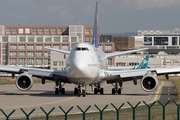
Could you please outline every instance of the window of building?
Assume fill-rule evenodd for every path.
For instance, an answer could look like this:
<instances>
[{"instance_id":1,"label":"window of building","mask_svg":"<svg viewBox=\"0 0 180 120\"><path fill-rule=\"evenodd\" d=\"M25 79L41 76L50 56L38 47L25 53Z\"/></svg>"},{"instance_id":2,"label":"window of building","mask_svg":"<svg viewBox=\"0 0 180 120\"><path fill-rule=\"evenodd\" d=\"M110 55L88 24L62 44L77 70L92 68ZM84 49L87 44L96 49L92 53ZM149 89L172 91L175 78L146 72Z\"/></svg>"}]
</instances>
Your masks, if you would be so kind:
<instances>
[{"instance_id":1,"label":"window of building","mask_svg":"<svg viewBox=\"0 0 180 120\"><path fill-rule=\"evenodd\" d=\"M10 58L10 65L17 65L17 59L15 58Z\"/></svg>"},{"instance_id":2,"label":"window of building","mask_svg":"<svg viewBox=\"0 0 180 120\"><path fill-rule=\"evenodd\" d=\"M7 34L11 33L11 28L6 28L6 32Z\"/></svg>"},{"instance_id":3,"label":"window of building","mask_svg":"<svg viewBox=\"0 0 180 120\"><path fill-rule=\"evenodd\" d=\"M47 42L51 42L51 37L50 36L46 36L45 39L46 44Z\"/></svg>"},{"instance_id":4,"label":"window of building","mask_svg":"<svg viewBox=\"0 0 180 120\"><path fill-rule=\"evenodd\" d=\"M30 57L34 57L34 51L27 51L27 56Z\"/></svg>"},{"instance_id":5,"label":"window of building","mask_svg":"<svg viewBox=\"0 0 180 120\"><path fill-rule=\"evenodd\" d=\"M101 35L101 42L105 43L109 43L112 42L112 35Z\"/></svg>"},{"instance_id":6,"label":"window of building","mask_svg":"<svg viewBox=\"0 0 180 120\"><path fill-rule=\"evenodd\" d=\"M168 37L154 37L154 45L168 45Z\"/></svg>"},{"instance_id":7,"label":"window of building","mask_svg":"<svg viewBox=\"0 0 180 120\"><path fill-rule=\"evenodd\" d=\"M50 29L49 28L45 28L45 34L49 34L50 33Z\"/></svg>"},{"instance_id":8,"label":"window of building","mask_svg":"<svg viewBox=\"0 0 180 120\"><path fill-rule=\"evenodd\" d=\"M56 28L52 28L51 30L51 34L56 34Z\"/></svg>"},{"instance_id":9,"label":"window of building","mask_svg":"<svg viewBox=\"0 0 180 120\"><path fill-rule=\"evenodd\" d=\"M60 49L60 45L58 44L53 44L53 48L58 49Z\"/></svg>"},{"instance_id":10,"label":"window of building","mask_svg":"<svg viewBox=\"0 0 180 120\"><path fill-rule=\"evenodd\" d=\"M69 37L62 37L62 42L69 42L69 39L68 41Z\"/></svg>"},{"instance_id":11,"label":"window of building","mask_svg":"<svg viewBox=\"0 0 180 120\"><path fill-rule=\"evenodd\" d=\"M34 37L32 36L28 36L28 42L34 42Z\"/></svg>"},{"instance_id":12,"label":"window of building","mask_svg":"<svg viewBox=\"0 0 180 120\"><path fill-rule=\"evenodd\" d=\"M43 45L41 44L36 44L36 50L42 50Z\"/></svg>"},{"instance_id":13,"label":"window of building","mask_svg":"<svg viewBox=\"0 0 180 120\"><path fill-rule=\"evenodd\" d=\"M17 45L15 44L10 44L10 48L11 50L16 49L17 49Z\"/></svg>"},{"instance_id":14,"label":"window of building","mask_svg":"<svg viewBox=\"0 0 180 120\"><path fill-rule=\"evenodd\" d=\"M67 49L69 49L69 45L67 44L62 44L62 48L61 49L69 50Z\"/></svg>"},{"instance_id":15,"label":"window of building","mask_svg":"<svg viewBox=\"0 0 180 120\"><path fill-rule=\"evenodd\" d=\"M23 28L19 28L19 34L23 34L24 33Z\"/></svg>"},{"instance_id":16,"label":"window of building","mask_svg":"<svg viewBox=\"0 0 180 120\"><path fill-rule=\"evenodd\" d=\"M102 50L103 50L103 46L104 45L100 44L97 46Z\"/></svg>"},{"instance_id":17,"label":"window of building","mask_svg":"<svg viewBox=\"0 0 180 120\"><path fill-rule=\"evenodd\" d=\"M43 37L42 36L38 36L37 38L37 42L43 42Z\"/></svg>"},{"instance_id":18,"label":"window of building","mask_svg":"<svg viewBox=\"0 0 180 120\"><path fill-rule=\"evenodd\" d=\"M64 53L64 59L66 59L66 55Z\"/></svg>"},{"instance_id":19,"label":"window of building","mask_svg":"<svg viewBox=\"0 0 180 120\"><path fill-rule=\"evenodd\" d=\"M32 28L32 34L36 34L37 33L37 29L36 28Z\"/></svg>"},{"instance_id":20,"label":"window of building","mask_svg":"<svg viewBox=\"0 0 180 120\"><path fill-rule=\"evenodd\" d=\"M53 65L56 66L57 66L57 61L53 61Z\"/></svg>"},{"instance_id":21,"label":"window of building","mask_svg":"<svg viewBox=\"0 0 180 120\"><path fill-rule=\"evenodd\" d=\"M17 52L15 51L10 51L10 56L12 57L16 57L17 56Z\"/></svg>"},{"instance_id":22,"label":"window of building","mask_svg":"<svg viewBox=\"0 0 180 120\"><path fill-rule=\"evenodd\" d=\"M41 58L36 58L36 65L42 65L43 63L43 59Z\"/></svg>"},{"instance_id":23,"label":"window of building","mask_svg":"<svg viewBox=\"0 0 180 120\"><path fill-rule=\"evenodd\" d=\"M17 37L15 36L11 36L10 39L11 42L17 42Z\"/></svg>"},{"instance_id":24,"label":"window of building","mask_svg":"<svg viewBox=\"0 0 180 120\"><path fill-rule=\"evenodd\" d=\"M61 61L59 61L59 66L61 66Z\"/></svg>"},{"instance_id":25,"label":"window of building","mask_svg":"<svg viewBox=\"0 0 180 120\"><path fill-rule=\"evenodd\" d=\"M77 33L77 35L80 41L82 38L82 33Z\"/></svg>"},{"instance_id":26,"label":"window of building","mask_svg":"<svg viewBox=\"0 0 180 120\"><path fill-rule=\"evenodd\" d=\"M90 34L90 29L89 28L85 28L85 34Z\"/></svg>"},{"instance_id":27,"label":"window of building","mask_svg":"<svg viewBox=\"0 0 180 120\"><path fill-rule=\"evenodd\" d=\"M50 57L50 51L44 51L44 57Z\"/></svg>"},{"instance_id":28,"label":"window of building","mask_svg":"<svg viewBox=\"0 0 180 120\"><path fill-rule=\"evenodd\" d=\"M39 28L38 31L39 34L43 34L43 28Z\"/></svg>"},{"instance_id":29,"label":"window of building","mask_svg":"<svg viewBox=\"0 0 180 120\"><path fill-rule=\"evenodd\" d=\"M25 51L19 51L18 56L21 57L23 56L24 58L25 54Z\"/></svg>"},{"instance_id":30,"label":"window of building","mask_svg":"<svg viewBox=\"0 0 180 120\"><path fill-rule=\"evenodd\" d=\"M19 42L26 42L25 39L25 37L19 37Z\"/></svg>"},{"instance_id":31,"label":"window of building","mask_svg":"<svg viewBox=\"0 0 180 120\"><path fill-rule=\"evenodd\" d=\"M172 37L172 45L177 45L177 37Z\"/></svg>"},{"instance_id":32,"label":"window of building","mask_svg":"<svg viewBox=\"0 0 180 120\"><path fill-rule=\"evenodd\" d=\"M27 58L27 65L34 65L34 58Z\"/></svg>"},{"instance_id":33,"label":"window of building","mask_svg":"<svg viewBox=\"0 0 180 120\"><path fill-rule=\"evenodd\" d=\"M50 59L46 58L44 60L44 65L50 65Z\"/></svg>"},{"instance_id":34,"label":"window of building","mask_svg":"<svg viewBox=\"0 0 180 120\"><path fill-rule=\"evenodd\" d=\"M91 28L91 34L93 34L93 28Z\"/></svg>"},{"instance_id":35,"label":"window of building","mask_svg":"<svg viewBox=\"0 0 180 120\"><path fill-rule=\"evenodd\" d=\"M18 49L20 50L24 50L25 48L25 44L19 44Z\"/></svg>"},{"instance_id":36,"label":"window of building","mask_svg":"<svg viewBox=\"0 0 180 120\"><path fill-rule=\"evenodd\" d=\"M62 34L62 28L58 28L58 34Z\"/></svg>"},{"instance_id":37,"label":"window of building","mask_svg":"<svg viewBox=\"0 0 180 120\"><path fill-rule=\"evenodd\" d=\"M62 60L62 67L64 63Z\"/></svg>"},{"instance_id":38,"label":"window of building","mask_svg":"<svg viewBox=\"0 0 180 120\"><path fill-rule=\"evenodd\" d=\"M152 37L144 37L144 45L152 45Z\"/></svg>"},{"instance_id":39,"label":"window of building","mask_svg":"<svg viewBox=\"0 0 180 120\"><path fill-rule=\"evenodd\" d=\"M88 42L89 44L90 40L90 36L85 36L85 42Z\"/></svg>"},{"instance_id":40,"label":"window of building","mask_svg":"<svg viewBox=\"0 0 180 120\"><path fill-rule=\"evenodd\" d=\"M105 44L105 50L112 50L112 45L110 44Z\"/></svg>"},{"instance_id":41,"label":"window of building","mask_svg":"<svg viewBox=\"0 0 180 120\"><path fill-rule=\"evenodd\" d=\"M60 41L60 37L54 37L54 42L59 43Z\"/></svg>"},{"instance_id":42,"label":"window of building","mask_svg":"<svg viewBox=\"0 0 180 120\"><path fill-rule=\"evenodd\" d=\"M69 28L64 28L64 30L63 34L68 35L69 33Z\"/></svg>"},{"instance_id":43,"label":"window of building","mask_svg":"<svg viewBox=\"0 0 180 120\"><path fill-rule=\"evenodd\" d=\"M43 56L43 52L41 51L36 51L36 56L38 57L42 57Z\"/></svg>"},{"instance_id":44,"label":"window of building","mask_svg":"<svg viewBox=\"0 0 180 120\"><path fill-rule=\"evenodd\" d=\"M57 70L57 68L53 68L53 70Z\"/></svg>"},{"instance_id":45,"label":"window of building","mask_svg":"<svg viewBox=\"0 0 180 120\"><path fill-rule=\"evenodd\" d=\"M33 50L34 48L34 44L27 44L27 49L29 50Z\"/></svg>"},{"instance_id":46,"label":"window of building","mask_svg":"<svg viewBox=\"0 0 180 120\"><path fill-rule=\"evenodd\" d=\"M30 33L30 28L25 28L25 33L29 33L28 34Z\"/></svg>"},{"instance_id":47,"label":"window of building","mask_svg":"<svg viewBox=\"0 0 180 120\"><path fill-rule=\"evenodd\" d=\"M19 58L18 61L18 65L25 65L25 61L26 63L25 58Z\"/></svg>"},{"instance_id":48,"label":"window of building","mask_svg":"<svg viewBox=\"0 0 180 120\"><path fill-rule=\"evenodd\" d=\"M12 33L17 34L17 28L13 28L12 31Z\"/></svg>"},{"instance_id":49,"label":"window of building","mask_svg":"<svg viewBox=\"0 0 180 120\"><path fill-rule=\"evenodd\" d=\"M77 37L71 37L71 42L77 42Z\"/></svg>"},{"instance_id":50,"label":"window of building","mask_svg":"<svg viewBox=\"0 0 180 120\"><path fill-rule=\"evenodd\" d=\"M44 47L47 48L51 48L51 44L45 44Z\"/></svg>"}]
</instances>

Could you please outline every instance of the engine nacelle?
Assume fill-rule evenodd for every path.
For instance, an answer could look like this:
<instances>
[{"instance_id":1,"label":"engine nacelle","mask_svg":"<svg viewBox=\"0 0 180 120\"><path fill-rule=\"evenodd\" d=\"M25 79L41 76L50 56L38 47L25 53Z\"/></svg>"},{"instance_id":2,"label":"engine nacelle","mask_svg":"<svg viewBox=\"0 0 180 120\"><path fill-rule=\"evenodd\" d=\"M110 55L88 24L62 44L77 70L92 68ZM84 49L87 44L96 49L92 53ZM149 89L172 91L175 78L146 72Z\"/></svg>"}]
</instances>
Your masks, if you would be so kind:
<instances>
[{"instance_id":1,"label":"engine nacelle","mask_svg":"<svg viewBox=\"0 0 180 120\"><path fill-rule=\"evenodd\" d=\"M16 79L16 85L18 89L23 91L28 90L32 87L33 83L33 80L31 76L27 73L23 73L19 75Z\"/></svg>"},{"instance_id":2,"label":"engine nacelle","mask_svg":"<svg viewBox=\"0 0 180 120\"><path fill-rule=\"evenodd\" d=\"M153 74L149 73L145 74L147 75L144 75L140 83L141 83L141 85L142 89L148 92L150 92L156 89L158 85L158 80Z\"/></svg>"}]
</instances>

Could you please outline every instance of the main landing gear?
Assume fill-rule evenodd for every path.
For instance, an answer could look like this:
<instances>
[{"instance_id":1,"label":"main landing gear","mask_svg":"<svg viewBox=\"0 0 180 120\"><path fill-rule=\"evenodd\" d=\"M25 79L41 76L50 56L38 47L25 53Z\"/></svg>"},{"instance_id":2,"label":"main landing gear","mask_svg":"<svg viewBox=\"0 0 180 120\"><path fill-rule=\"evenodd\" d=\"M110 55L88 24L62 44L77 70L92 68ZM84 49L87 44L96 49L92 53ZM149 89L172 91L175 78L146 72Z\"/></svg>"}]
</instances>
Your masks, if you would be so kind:
<instances>
[{"instance_id":1,"label":"main landing gear","mask_svg":"<svg viewBox=\"0 0 180 120\"><path fill-rule=\"evenodd\" d=\"M94 86L96 86L96 88L94 88L94 94L98 94L96 93L100 92L100 94L104 94L104 89L102 88L100 88L100 84Z\"/></svg>"},{"instance_id":2,"label":"main landing gear","mask_svg":"<svg viewBox=\"0 0 180 120\"><path fill-rule=\"evenodd\" d=\"M116 79L116 81L115 85L113 84L111 84L115 87L113 88L112 89L112 94L119 93L117 94L121 94L121 89L123 89L122 86L122 80L120 79ZM120 87L119 89L118 87L118 82Z\"/></svg>"},{"instance_id":3,"label":"main landing gear","mask_svg":"<svg viewBox=\"0 0 180 120\"><path fill-rule=\"evenodd\" d=\"M64 83L62 86L61 81L59 81L56 77L55 84L56 84L55 89L55 94L58 95L60 91L61 94L65 94L65 88L62 87L66 84Z\"/></svg>"},{"instance_id":4,"label":"main landing gear","mask_svg":"<svg viewBox=\"0 0 180 120\"><path fill-rule=\"evenodd\" d=\"M78 89L77 87L75 88L74 89L74 94L77 94L79 98L81 95L84 97L86 96L86 88L87 87L83 86L78 85Z\"/></svg>"}]
</instances>

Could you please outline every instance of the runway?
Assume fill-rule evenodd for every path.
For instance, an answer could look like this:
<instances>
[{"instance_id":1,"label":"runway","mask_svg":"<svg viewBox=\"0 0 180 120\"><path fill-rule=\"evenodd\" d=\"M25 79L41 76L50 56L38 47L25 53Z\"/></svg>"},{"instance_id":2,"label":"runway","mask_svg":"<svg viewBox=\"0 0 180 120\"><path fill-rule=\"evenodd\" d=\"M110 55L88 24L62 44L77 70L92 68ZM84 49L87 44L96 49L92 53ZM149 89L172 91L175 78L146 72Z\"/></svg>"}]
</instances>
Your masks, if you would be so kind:
<instances>
[{"instance_id":1,"label":"runway","mask_svg":"<svg viewBox=\"0 0 180 120\"><path fill-rule=\"evenodd\" d=\"M89 108L88 112L93 112L98 111L96 107L93 105L95 104L101 109L102 109L107 105L109 106L104 110L114 110L113 106L110 104L112 103L117 107L121 106L124 102L125 103L122 109L125 108L129 108L129 104L126 104L128 100L132 105L136 105L140 100L141 102L140 106L145 104L141 101L144 101L149 104L160 99L160 95L165 97L161 100L165 102L167 101L165 100L170 100L171 98L175 99L177 95L172 93L168 95L166 91L161 95L161 92L162 88L167 87L172 87L174 86L171 81L159 82L159 85L156 91L150 92L146 92L142 90L140 85L140 81L138 81L138 85L134 86L133 82L127 82L123 83L123 87L121 96L117 94L112 96L111 91L113 87L114 86L105 84L103 86L104 90L104 94L102 95L100 94L94 95L89 86L87 88L87 93L86 97L77 97L77 96L73 94L75 85L73 84L67 84L64 86L66 90L66 94L64 95L58 94L60 95L56 95L53 93L55 93L53 88L55 84L53 83L47 83L43 85L39 83L34 84L32 88L28 91L22 91L18 90L14 84L2 85L0 85L0 108L7 114L11 113L14 109L16 110L11 116L10 118L17 117L25 117L24 113L19 108L23 108L26 113L30 113L35 107L35 111L34 111L31 116L38 116L45 115L41 109L39 108L42 107L47 113L54 107L56 108L52 111L51 115L57 115L64 114L60 108L58 107L60 106L65 110L63 111L68 111L73 105L73 109L69 112L69 114L80 113L82 112L77 108L77 105L81 107L83 111L84 110L90 106L88 105L91 105L90 110ZM0 118L5 118L5 117L1 111L0 114Z\"/></svg>"}]
</instances>

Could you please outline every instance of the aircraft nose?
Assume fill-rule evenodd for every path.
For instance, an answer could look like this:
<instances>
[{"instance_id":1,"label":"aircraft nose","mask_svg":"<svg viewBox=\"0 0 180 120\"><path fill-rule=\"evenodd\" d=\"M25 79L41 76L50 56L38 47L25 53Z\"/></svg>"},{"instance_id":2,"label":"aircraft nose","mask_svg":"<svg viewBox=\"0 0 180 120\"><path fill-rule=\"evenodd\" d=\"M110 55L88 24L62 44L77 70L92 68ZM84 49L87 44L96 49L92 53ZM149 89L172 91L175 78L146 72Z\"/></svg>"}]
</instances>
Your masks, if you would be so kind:
<instances>
[{"instance_id":1,"label":"aircraft nose","mask_svg":"<svg viewBox=\"0 0 180 120\"><path fill-rule=\"evenodd\" d=\"M84 70L86 67L86 65L82 62L76 62L74 65L75 69L78 71L84 71Z\"/></svg>"}]
</instances>

